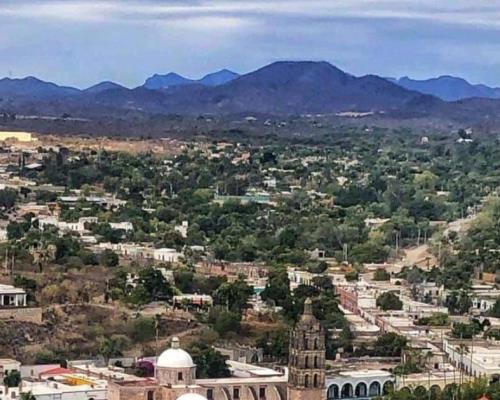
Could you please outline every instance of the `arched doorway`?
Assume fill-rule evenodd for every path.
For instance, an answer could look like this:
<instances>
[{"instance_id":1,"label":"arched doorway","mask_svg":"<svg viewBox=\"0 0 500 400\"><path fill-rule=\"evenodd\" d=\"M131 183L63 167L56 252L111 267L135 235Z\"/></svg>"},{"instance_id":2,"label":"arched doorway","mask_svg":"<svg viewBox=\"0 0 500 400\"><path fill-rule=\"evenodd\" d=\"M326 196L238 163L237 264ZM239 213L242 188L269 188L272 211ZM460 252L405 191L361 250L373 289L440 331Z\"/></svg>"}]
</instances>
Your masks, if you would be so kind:
<instances>
[{"instance_id":1,"label":"arched doorway","mask_svg":"<svg viewBox=\"0 0 500 400\"><path fill-rule=\"evenodd\" d=\"M391 381L386 381L383 386L383 394L386 395L392 393L394 390L394 383Z\"/></svg>"},{"instance_id":2,"label":"arched doorway","mask_svg":"<svg viewBox=\"0 0 500 400\"><path fill-rule=\"evenodd\" d=\"M427 389L423 386L420 385L416 387L413 392L415 397L418 399L423 399L428 398L428 394Z\"/></svg>"},{"instance_id":3,"label":"arched doorway","mask_svg":"<svg viewBox=\"0 0 500 400\"><path fill-rule=\"evenodd\" d=\"M377 381L375 381L371 383L369 387L369 395L370 397L379 396L381 392L381 386L379 382Z\"/></svg>"},{"instance_id":4,"label":"arched doorway","mask_svg":"<svg viewBox=\"0 0 500 400\"><path fill-rule=\"evenodd\" d=\"M338 385L334 384L333 384L328 387L327 396L327 400L338 399L339 397L339 389Z\"/></svg>"},{"instance_id":5,"label":"arched doorway","mask_svg":"<svg viewBox=\"0 0 500 400\"><path fill-rule=\"evenodd\" d=\"M432 385L430 389L430 396L431 400L436 400L440 397L441 391L441 390L440 386L436 385Z\"/></svg>"},{"instance_id":6,"label":"arched doorway","mask_svg":"<svg viewBox=\"0 0 500 400\"><path fill-rule=\"evenodd\" d=\"M353 396L353 386L349 383L347 383L343 385L341 392L341 398L352 398Z\"/></svg>"},{"instance_id":7,"label":"arched doorway","mask_svg":"<svg viewBox=\"0 0 500 400\"><path fill-rule=\"evenodd\" d=\"M366 397L367 395L367 385L363 382L361 382L357 384L355 390L355 396L358 397Z\"/></svg>"}]
</instances>

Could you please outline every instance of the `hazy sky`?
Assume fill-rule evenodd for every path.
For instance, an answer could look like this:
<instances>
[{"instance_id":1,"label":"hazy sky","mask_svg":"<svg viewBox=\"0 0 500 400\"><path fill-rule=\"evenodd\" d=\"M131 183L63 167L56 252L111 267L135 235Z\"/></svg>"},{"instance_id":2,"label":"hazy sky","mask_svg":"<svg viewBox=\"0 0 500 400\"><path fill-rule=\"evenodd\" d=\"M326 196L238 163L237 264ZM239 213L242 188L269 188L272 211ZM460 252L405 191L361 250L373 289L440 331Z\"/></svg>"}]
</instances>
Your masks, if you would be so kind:
<instances>
[{"instance_id":1,"label":"hazy sky","mask_svg":"<svg viewBox=\"0 0 500 400\"><path fill-rule=\"evenodd\" d=\"M500 86L500 0L186 0L111 0L107 1L87 0L0 0L0 76L21 77L31 75L62 84L85 87L103 80L113 80L129 86L140 85L150 74L174 71L193 78L218 69L227 68L243 73L277 60L326 60L355 75L371 73L387 76L408 76L420 79L447 73L462 76L473 82Z\"/></svg>"}]
</instances>

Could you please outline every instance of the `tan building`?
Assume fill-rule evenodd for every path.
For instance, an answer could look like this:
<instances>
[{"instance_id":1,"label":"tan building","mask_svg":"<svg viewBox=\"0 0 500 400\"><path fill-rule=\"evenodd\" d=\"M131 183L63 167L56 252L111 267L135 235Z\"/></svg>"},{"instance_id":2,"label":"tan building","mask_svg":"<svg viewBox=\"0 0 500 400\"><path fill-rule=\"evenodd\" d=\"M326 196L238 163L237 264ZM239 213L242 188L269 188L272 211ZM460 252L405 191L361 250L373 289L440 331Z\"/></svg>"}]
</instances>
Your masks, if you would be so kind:
<instances>
[{"instance_id":1,"label":"tan building","mask_svg":"<svg viewBox=\"0 0 500 400\"><path fill-rule=\"evenodd\" d=\"M180 348L178 337L172 340L171 348L163 352L158 358L155 373L155 378L138 380L113 380L108 385L108 400L321 400L326 397L325 382L325 337L323 329L312 313L312 304L309 298L304 305L304 313L291 335L289 375L287 369L277 370L232 361L228 362L233 376L227 378L213 379L196 379L196 367L189 353Z\"/></svg>"}]
</instances>

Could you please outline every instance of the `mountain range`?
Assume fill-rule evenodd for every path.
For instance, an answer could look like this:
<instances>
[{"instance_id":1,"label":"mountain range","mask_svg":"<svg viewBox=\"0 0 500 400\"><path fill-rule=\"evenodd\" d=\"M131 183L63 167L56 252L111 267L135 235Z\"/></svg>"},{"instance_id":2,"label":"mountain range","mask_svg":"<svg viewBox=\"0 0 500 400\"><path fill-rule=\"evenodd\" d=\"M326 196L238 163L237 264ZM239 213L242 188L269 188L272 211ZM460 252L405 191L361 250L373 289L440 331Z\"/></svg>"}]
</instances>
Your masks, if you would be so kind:
<instances>
[{"instance_id":1,"label":"mountain range","mask_svg":"<svg viewBox=\"0 0 500 400\"><path fill-rule=\"evenodd\" d=\"M432 95L446 101L456 101L471 98L483 98L500 99L500 88L494 88L481 84L472 84L462 78L445 75L440 77L424 80L415 80L408 77L403 77L398 79L388 78L386 79L407 89L417 91L424 94Z\"/></svg>"},{"instance_id":2,"label":"mountain range","mask_svg":"<svg viewBox=\"0 0 500 400\"><path fill-rule=\"evenodd\" d=\"M204 77L198 80L194 80L186 78L176 73L172 72L165 75L154 74L152 77L147 78L143 86L144 87L150 89L164 89L175 86L191 85L198 84L206 86L216 86L227 83L239 77L239 74L229 70L224 69L219 71L205 75Z\"/></svg>"},{"instance_id":3,"label":"mountain range","mask_svg":"<svg viewBox=\"0 0 500 400\"><path fill-rule=\"evenodd\" d=\"M273 115L332 114L355 112L396 116L396 118L412 118L425 116L462 118L465 111L480 117L489 118L500 110L500 100L488 99L464 99L460 96L481 93L483 97L493 97L494 89L481 85L471 85L460 79L443 77L427 81L415 81L405 78L396 80L372 75L358 77L345 72L326 62L298 61L283 61L270 64L250 73L240 75L228 70L219 71L197 80L188 79L177 74L153 75L141 86L131 89L112 82L103 82L83 90L58 85L31 77L20 79L0 79L0 112L58 116L64 114L85 118L112 117L125 118L133 114L152 115L167 115L171 114L192 115L206 114L223 115L246 113L257 113Z\"/></svg>"}]
</instances>

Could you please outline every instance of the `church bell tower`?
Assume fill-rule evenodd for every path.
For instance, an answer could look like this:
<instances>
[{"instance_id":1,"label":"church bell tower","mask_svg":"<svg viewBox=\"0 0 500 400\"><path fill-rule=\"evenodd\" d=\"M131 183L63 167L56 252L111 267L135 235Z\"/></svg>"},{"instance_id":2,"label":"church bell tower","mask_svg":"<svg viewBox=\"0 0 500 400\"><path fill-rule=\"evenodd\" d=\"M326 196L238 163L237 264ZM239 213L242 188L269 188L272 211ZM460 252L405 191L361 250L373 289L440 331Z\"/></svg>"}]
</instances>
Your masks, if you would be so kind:
<instances>
[{"instance_id":1,"label":"church bell tower","mask_svg":"<svg viewBox=\"0 0 500 400\"><path fill-rule=\"evenodd\" d=\"M288 400L322 400L326 398L325 385L325 338L324 331L320 323L314 316L312 310L312 302L309 297L304 304L304 311L290 336L289 363Z\"/></svg>"}]
</instances>

